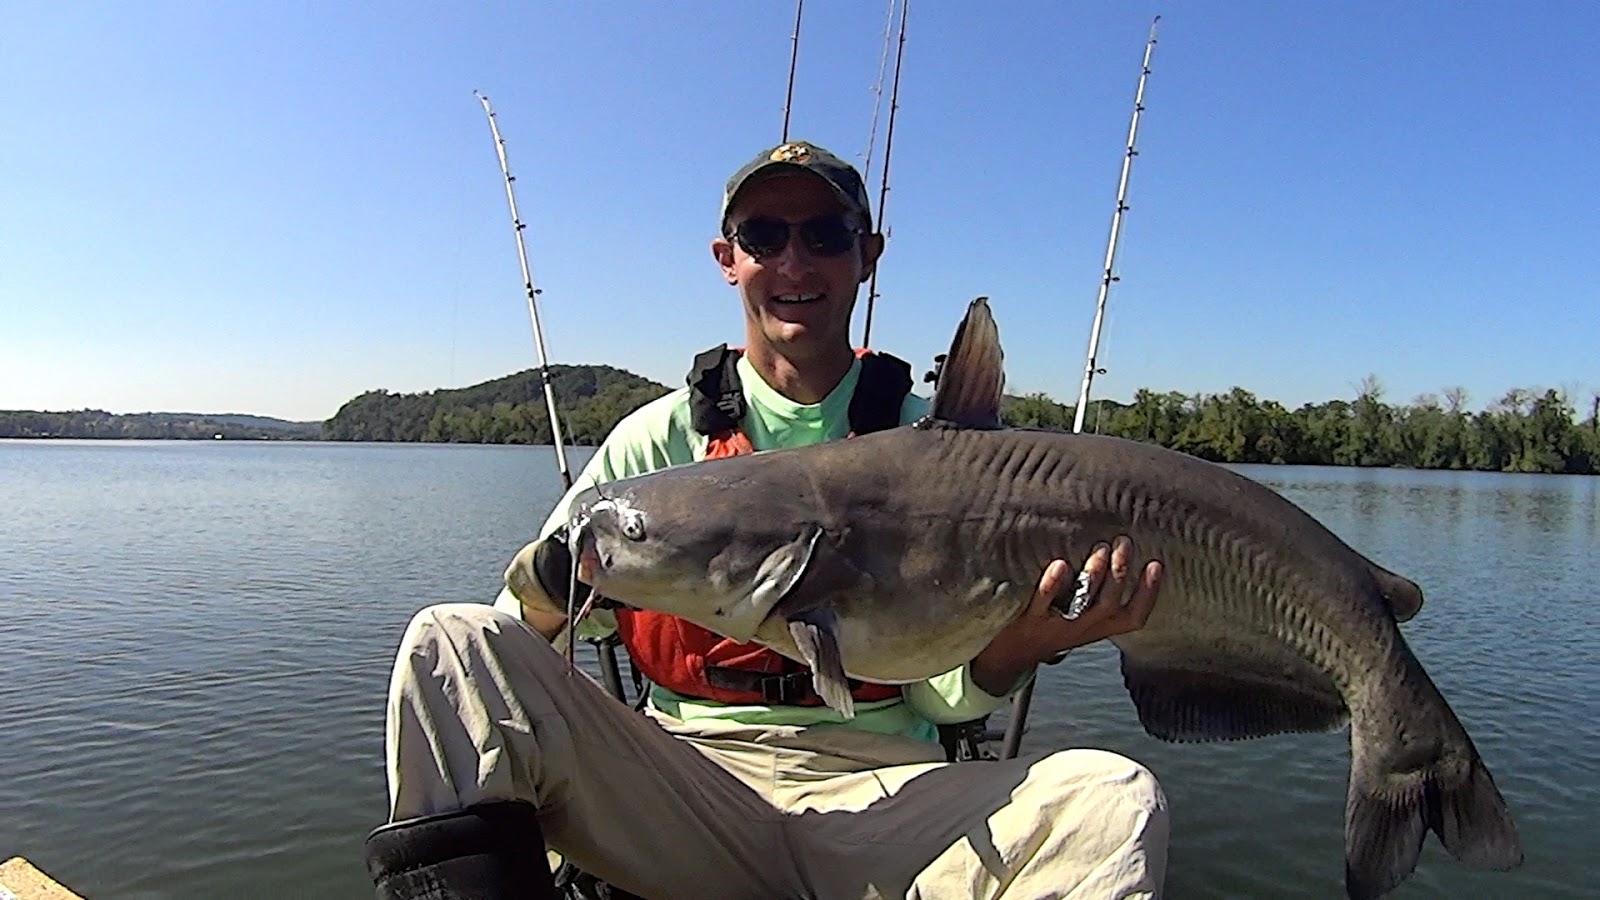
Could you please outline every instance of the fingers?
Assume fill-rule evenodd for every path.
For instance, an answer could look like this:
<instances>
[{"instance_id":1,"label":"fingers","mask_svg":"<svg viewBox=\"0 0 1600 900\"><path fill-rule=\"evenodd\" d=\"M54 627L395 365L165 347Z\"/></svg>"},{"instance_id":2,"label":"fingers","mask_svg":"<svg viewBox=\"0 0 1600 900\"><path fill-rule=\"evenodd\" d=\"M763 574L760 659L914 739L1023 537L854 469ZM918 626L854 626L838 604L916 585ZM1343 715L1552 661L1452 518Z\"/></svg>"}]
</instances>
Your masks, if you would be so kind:
<instances>
[{"instance_id":1,"label":"fingers","mask_svg":"<svg viewBox=\"0 0 1600 900\"><path fill-rule=\"evenodd\" d=\"M1068 576L1069 568L1064 560L1057 559L1050 563L1041 577L1034 600L1033 606L1037 609L1047 608L1061 598L1061 593Z\"/></svg>"},{"instance_id":2,"label":"fingers","mask_svg":"<svg viewBox=\"0 0 1600 900\"><path fill-rule=\"evenodd\" d=\"M1136 558L1133 541L1125 535L1119 535L1111 543L1101 542L1094 544L1079 571L1078 579L1068 580L1068 565L1061 559L1053 560L1042 574L1031 608L1039 612L1052 607L1059 613L1066 614L1069 607L1118 610L1139 607L1143 612L1137 616L1141 621L1147 615L1159 587L1162 569L1158 562L1150 561L1135 574L1132 566ZM1079 580L1087 582L1087 603L1072 603Z\"/></svg>"},{"instance_id":3,"label":"fingers","mask_svg":"<svg viewBox=\"0 0 1600 900\"><path fill-rule=\"evenodd\" d=\"M1120 534L1110 543L1101 542L1093 546L1080 571L1087 576L1089 602L1079 620L1098 637L1124 633L1142 627L1152 611L1160 586L1163 570L1159 561L1150 561L1135 573L1133 567L1136 556L1132 539ZM1064 599L1054 605L1059 610L1065 610L1066 604ZM1051 571L1047 570L1046 578L1051 578Z\"/></svg>"},{"instance_id":4,"label":"fingers","mask_svg":"<svg viewBox=\"0 0 1600 900\"><path fill-rule=\"evenodd\" d=\"M1095 546L1076 578L1072 579L1070 593L1064 593L1069 569L1065 561L1058 559L1051 562L1042 577L1031 608L1038 613L1051 613L1069 620L1076 620L1094 600L1095 595L1104 579L1109 561L1109 545L1100 544Z\"/></svg>"},{"instance_id":5,"label":"fingers","mask_svg":"<svg viewBox=\"0 0 1600 900\"><path fill-rule=\"evenodd\" d=\"M1124 535L1119 535L1113 542L1110 554L1109 575L1113 585L1109 595L1121 607L1125 607L1131 598L1135 585L1130 582L1129 575L1132 563L1131 559L1133 548L1131 539Z\"/></svg>"},{"instance_id":6,"label":"fingers","mask_svg":"<svg viewBox=\"0 0 1600 900\"><path fill-rule=\"evenodd\" d=\"M1135 630L1144 626L1152 611L1159 591L1163 573L1161 562L1152 560L1142 569L1125 610L1132 624L1128 630Z\"/></svg>"},{"instance_id":7,"label":"fingers","mask_svg":"<svg viewBox=\"0 0 1600 900\"><path fill-rule=\"evenodd\" d=\"M1086 573L1088 577L1088 591L1091 603L1099 596L1110 569L1112 553L1112 548L1110 544L1101 542L1094 545L1082 568L1082 572Z\"/></svg>"},{"instance_id":8,"label":"fingers","mask_svg":"<svg viewBox=\"0 0 1600 900\"><path fill-rule=\"evenodd\" d=\"M1134 551L1132 540L1124 535L1120 535L1111 543L1100 542L1094 545L1081 570L1088 575L1088 590L1091 605L1104 597L1110 598L1117 607L1125 607L1130 603L1138 585L1130 576ZM1106 589L1108 579L1111 587Z\"/></svg>"},{"instance_id":9,"label":"fingers","mask_svg":"<svg viewBox=\"0 0 1600 900\"><path fill-rule=\"evenodd\" d=\"M1106 596L1091 606L1079 621L1083 629L1082 644L1138 630L1145 625L1153 609L1160 586L1163 569L1158 561L1150 561L1140 571L1138 577L1126 586L1126 601L1119 600L1124 594L1124 586L1113 583ZM1112 597L1117 597L1120 602L1110 602Z\"/></svg>"}]
</instances>

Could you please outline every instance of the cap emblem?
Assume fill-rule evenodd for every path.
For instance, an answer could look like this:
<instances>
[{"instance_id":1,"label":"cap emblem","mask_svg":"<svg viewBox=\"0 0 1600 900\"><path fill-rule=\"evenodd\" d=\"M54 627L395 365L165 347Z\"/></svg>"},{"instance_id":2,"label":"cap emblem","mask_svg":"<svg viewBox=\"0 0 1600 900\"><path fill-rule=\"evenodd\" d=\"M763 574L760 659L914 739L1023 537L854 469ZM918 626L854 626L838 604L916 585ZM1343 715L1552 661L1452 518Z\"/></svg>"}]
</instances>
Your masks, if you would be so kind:
<instances>
[{"instance_id":1,"label":"cap emblem","mask_svg":"<svg viewBox=\"0 0 1600 900\"><path fill-rule=\"evenodd\" d=\"M810 149L802 144L788 143L774 149L769 157L770 161L804 164L810 159Z\"/></svg>"}]
</instances>

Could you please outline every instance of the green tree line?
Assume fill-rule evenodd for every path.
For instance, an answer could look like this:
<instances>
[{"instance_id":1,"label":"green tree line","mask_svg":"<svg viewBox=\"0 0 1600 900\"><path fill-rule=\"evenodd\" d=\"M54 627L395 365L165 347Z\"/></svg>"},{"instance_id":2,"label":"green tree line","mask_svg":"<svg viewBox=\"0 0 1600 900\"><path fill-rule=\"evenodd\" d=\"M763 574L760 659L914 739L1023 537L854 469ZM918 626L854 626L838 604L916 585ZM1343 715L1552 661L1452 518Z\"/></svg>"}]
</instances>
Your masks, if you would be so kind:
<instances>
[{"instance_id":1,"label":"green tree line","mask_svg":"<svg viewBox=\"0 0 1600 900\"><path fill-rule=\"evenodd\" d=\"M1224 394L1159 393L1141 388L1128 405L1107 400L1091 402L1082 430L1154 443L1217 462L1398 467L1513 472L1600 474L1600 392L1593 397L1583 420L1564 391L1514 388L1479 412L1468 412L1466 390L1457 387L1418 397L1405 406L1383 402L1383 386L1371 375L1362 384L1354 401L1336 400L1290 409L1237 387ZM1014 426L1071 430L1075 410L1039 394L1008 398L1002 414Z\"/></svg>"}]
</instances>

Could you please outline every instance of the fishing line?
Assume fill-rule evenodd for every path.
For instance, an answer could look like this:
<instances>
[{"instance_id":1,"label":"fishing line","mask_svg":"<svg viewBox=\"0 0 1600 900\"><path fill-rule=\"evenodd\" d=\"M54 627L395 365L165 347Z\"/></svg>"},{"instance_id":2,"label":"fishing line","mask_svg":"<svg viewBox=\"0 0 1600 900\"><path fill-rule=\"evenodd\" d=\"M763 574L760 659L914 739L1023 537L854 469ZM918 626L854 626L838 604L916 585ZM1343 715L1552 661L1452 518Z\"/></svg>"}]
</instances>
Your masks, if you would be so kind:
<instances>
[{"instance_id":1,"label":"fishing line","mask_svg":"<svg viewBox=\"0 0 1600 900\"><path fill-rule=\"evenodd\" d=\"M898 43L886 133L884 157L877 211L875 217L876 230L887 239L888 230L884 222L886 199L889 188L890 160L892 152L894 128L898 107L898 96L906 37L905 33L909 9L909 0L904 0L901 6L901 16L898 33ZM877 282L880 266L874 265L870 278L862 346L870 348L871 325L877 296Z\"/></svg>"},{"instance_id":2,"label":"fishing line","mask_svg":"<svg viewBox=\"0 0 1600 900\"><path fill-rule=\"evenodd\" d=\"M893 15L898 0L889 0L886 11L883 48L877 77L872 90L874 96L873 113L869 130L869 138L865 155L862 175L864 182L870 181L873 156L875 149L877 129L883 100L883 82L893 37Z\"/></svg>"}]
</instances>

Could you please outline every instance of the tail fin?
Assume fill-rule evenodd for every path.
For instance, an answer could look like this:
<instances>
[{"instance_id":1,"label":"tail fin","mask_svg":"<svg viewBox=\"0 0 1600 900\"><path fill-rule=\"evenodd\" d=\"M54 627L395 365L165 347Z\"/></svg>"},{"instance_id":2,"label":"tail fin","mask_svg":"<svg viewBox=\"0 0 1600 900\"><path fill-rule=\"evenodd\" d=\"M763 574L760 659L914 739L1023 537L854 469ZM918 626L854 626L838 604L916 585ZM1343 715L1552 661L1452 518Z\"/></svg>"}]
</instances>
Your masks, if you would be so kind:
<instances>
[{"instance_id":1,"label":"tail fin","mask_svg":"<svg viewBox=\"0 0 1600 900\"><path fill-rule=\"evenodd\" d=\"M1451 715L1439 754L1419 766L1416 757L1362 753L1353 741L1352 769L1346 811L1346 890L1351 898L1375 898L1395 888L1414 871L1427 830L1434 831L1450 854L1471 868L1507 870L1520 864L1523 857L1517 831L1502 796L1466 734Z\"/></svg>"},{"instance_id":2,"label":"tail fin","mask_svg":"<svg viewBox=\"0 0 1600 900\"><path fill-rule=\"evenodd\" d=\"M1516 827L1491 774L1474 752L1471 766L1465 779L1443 797L1434 813L1433 828L1448 851L1467 866L1478 869L1508 870L1521 864L1523 856Z\"/></svg>"}]
</instances>

